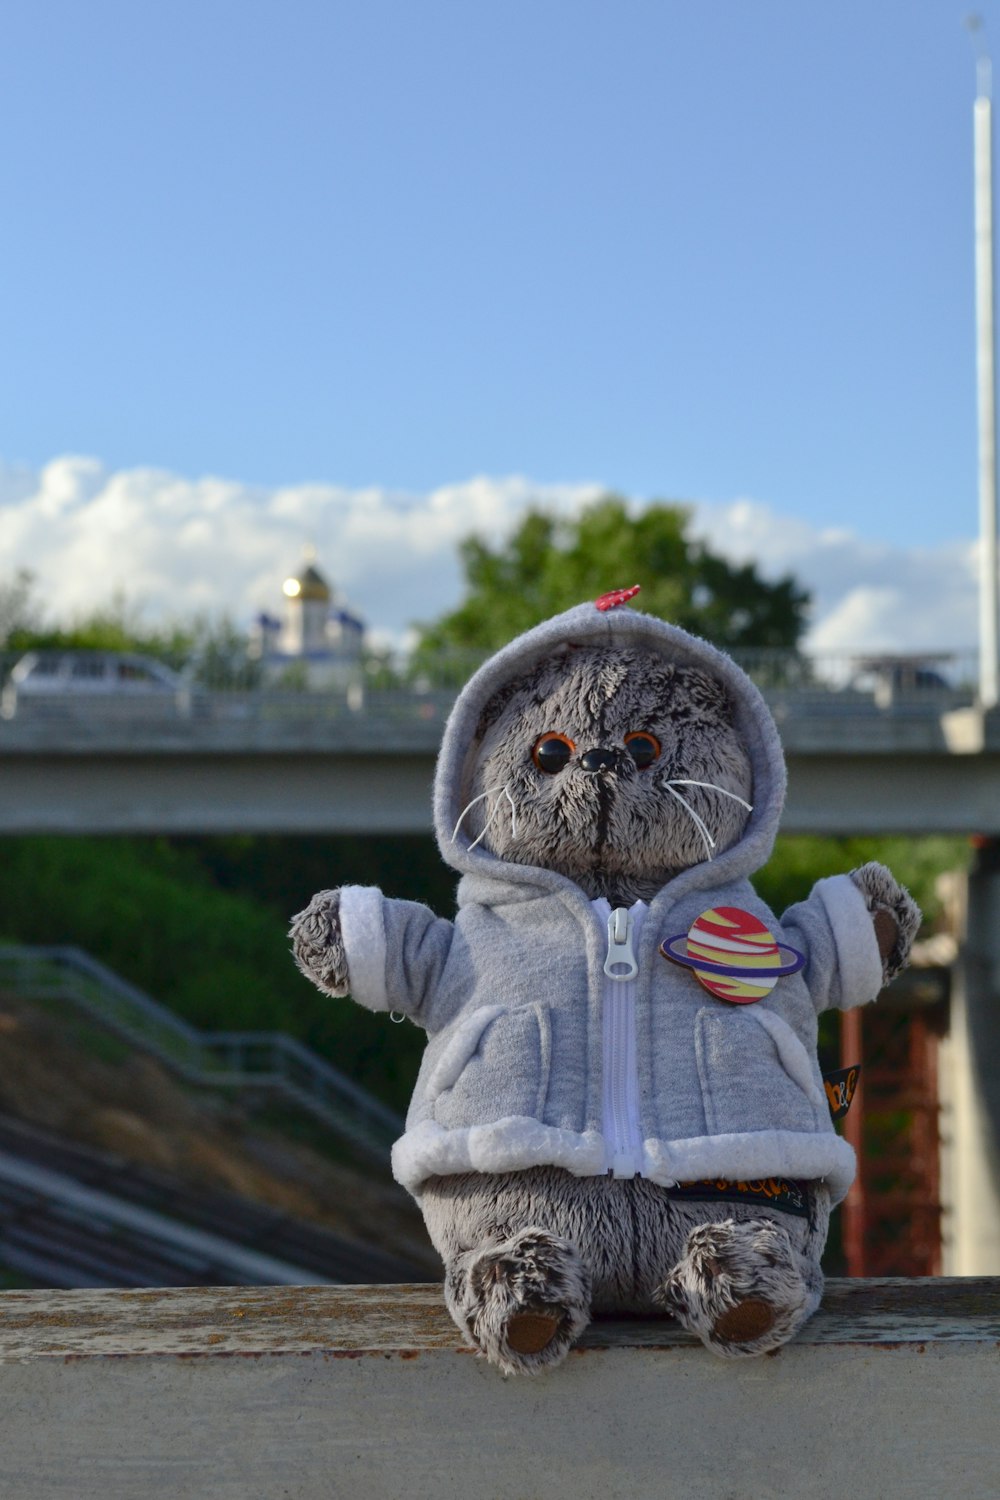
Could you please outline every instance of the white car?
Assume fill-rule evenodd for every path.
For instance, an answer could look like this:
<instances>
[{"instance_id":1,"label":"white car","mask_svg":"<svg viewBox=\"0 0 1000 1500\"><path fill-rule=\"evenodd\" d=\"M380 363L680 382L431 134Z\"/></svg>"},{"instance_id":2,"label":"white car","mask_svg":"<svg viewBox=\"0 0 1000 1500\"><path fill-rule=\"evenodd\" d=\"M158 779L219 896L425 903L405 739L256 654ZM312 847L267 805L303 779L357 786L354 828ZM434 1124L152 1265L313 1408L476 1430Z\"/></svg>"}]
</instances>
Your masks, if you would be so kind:
<instances>
[{"instance_id":1,"label":"white car","mask_svg":"<svg viewBox=\"0 0 1000 1500\"><path fill-rule=\"evenodd\" d=\"M29 712L115 717L172 717L189 712L190 692L181 676L159 661L142 655L81 649L31 651L17 661L0 695L0 715L7 720Z\"/></svg>"}]
</instances>

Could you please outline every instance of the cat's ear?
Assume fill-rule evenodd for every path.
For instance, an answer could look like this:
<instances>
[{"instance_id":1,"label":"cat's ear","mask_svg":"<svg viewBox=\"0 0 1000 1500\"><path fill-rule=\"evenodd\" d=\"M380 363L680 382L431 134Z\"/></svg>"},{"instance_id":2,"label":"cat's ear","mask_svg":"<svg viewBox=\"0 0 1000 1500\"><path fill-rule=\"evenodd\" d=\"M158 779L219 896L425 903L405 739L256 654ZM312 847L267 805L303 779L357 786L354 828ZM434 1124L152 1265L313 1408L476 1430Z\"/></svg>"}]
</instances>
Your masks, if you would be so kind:
<instances>
[{"instance_id":1,"label":"cat's ear","mask_svg":"<svg viewBox=\"0 0 1000 1500\"><path fill-rule=\"evenodd\" d=\"M690 708L721 719L730 724L734 722L735 706L731 693L723 681L696 668L682 668L678 671L676 681L678 694Z\"/></svg>"},{"instance_id":2,"label":"cat's ear","mask_svg":"<svg viewBox=\"0 0 1000 1500\"><path fill-rule=\"evenodd\" d=\"M565 656L574 649L569 643L562 643L549 652L545 657L500 687L487 702L480 713L475 736L477 744L482 742L488 733L504 716L514 697L522 697L524 707L531 699L538 705L556 688L565 675Z\"/></svg>"},{"instance_id":3,"label":"cat's ear","mask_svg":"<svg viewBox=\"0 0 1000 1500\"><path fill-rule=\"evenodd\" d=\"M487 733L500 719L511 700L520 689L520 683L516 679L503 685L487 702L480 713L475 732L475 742L477 746L481 744Z\"/></svg>"}]
</instances>

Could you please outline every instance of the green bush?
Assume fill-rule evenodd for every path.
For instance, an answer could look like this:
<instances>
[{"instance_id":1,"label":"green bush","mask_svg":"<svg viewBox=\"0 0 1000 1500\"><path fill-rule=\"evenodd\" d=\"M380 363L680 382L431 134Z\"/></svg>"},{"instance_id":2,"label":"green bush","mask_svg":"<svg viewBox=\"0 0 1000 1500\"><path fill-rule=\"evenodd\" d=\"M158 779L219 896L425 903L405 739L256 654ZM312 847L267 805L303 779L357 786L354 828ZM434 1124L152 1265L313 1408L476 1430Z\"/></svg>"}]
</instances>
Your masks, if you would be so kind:
<instances>
[{"instance_id":1,"label":"green bush","mask_svg":"<svg viewBox=\"0 0 1000 1500\"><path fill-rule=\"evenodd\" d=\"M411 1026L396 1028L348 1002L324 998L297 971L288 949L287 924L274 909L246 894L217 888L193 849L177 849L164 840L141 840L43 837L5 839L0 847L0 935L12 942L78 945L198 1027L209 1029L281 1030L299 1038L397 1108L405 1107L422 1049L422 1036Z\"/></svg>"},{"instance_id":2,"label":"green bush","mask_svg":"<svg viewBox=\"0 0 1000 1500\"><path fill-rule=\"evenodd\" d=\"M886 864L900 883L907 887L923 911L926 928L940 919L940 902L936 889L937 877L946 871L967 868L969 856L969 841L959 838L937 837L909 838L835 838L782 835L777 841L772 859L753 881L761 896L779 915L790 905L806 897L814 881L826 876L846 872L872 860Z\"/></svg>"},{"instance_id":3,"label":"green bush","mask_svg":"<svg viewBox=\"0 0 1000 1500\"><path fill-rule=\"evenodd\" d=\"M423 1034L412 1025L393 1026L348 1001L328 1000L299 975L289 952L287 921L317 889L348 883L380 884L388 895L425 901L441 914L452 915L455 881L429 837L148 839L35 837L4 839L0 845L0 934L13 942L77 944L197 1026L207 1029L281 1030L301 1039L399 1110L405 1109L423 1047ZM937 912L936 875L966 862L966 845L959 839L830 839L789 837L779 840L774 858L755 880L762 896L778 913L807 894L814 880L878 858L888 864L933 920Z\"/></svg>"}]
</instances>

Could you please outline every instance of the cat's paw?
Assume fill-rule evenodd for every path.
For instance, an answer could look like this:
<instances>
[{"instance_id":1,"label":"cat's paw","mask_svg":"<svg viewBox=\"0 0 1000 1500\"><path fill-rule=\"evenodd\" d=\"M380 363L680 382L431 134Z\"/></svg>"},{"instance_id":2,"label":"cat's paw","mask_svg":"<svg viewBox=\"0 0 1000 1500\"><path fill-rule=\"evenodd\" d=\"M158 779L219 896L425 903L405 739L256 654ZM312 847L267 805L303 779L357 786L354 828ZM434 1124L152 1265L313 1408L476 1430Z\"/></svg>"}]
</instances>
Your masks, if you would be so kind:
<instances>
[{"instance_id":1,"label":"cat's paw","mask_svg":"<svg viewBox=\"0 0 1000 1500\"><path fill-rule=\"evenodd\" d=\"M294 958L302 973L324 992L336 997L346 996L350 988L349 972L339 916L340 896L339 889L317 892L306 908L293 918L289 933Z\"/></svg>"},{"instance_id":2,"label":"cat's paw","mask_svg":"<svg viewBox=\"0 0 1000 1500\"><path fill-rule=\"evenodd\" d=\"M897 882L886 867L876 862L870 862L850 872L850 877L861 893L872 916L875 934L883 964L883 982L888 983L906 966L921 920L920 909L904 887Z\"/></svg>"}]
</instances>

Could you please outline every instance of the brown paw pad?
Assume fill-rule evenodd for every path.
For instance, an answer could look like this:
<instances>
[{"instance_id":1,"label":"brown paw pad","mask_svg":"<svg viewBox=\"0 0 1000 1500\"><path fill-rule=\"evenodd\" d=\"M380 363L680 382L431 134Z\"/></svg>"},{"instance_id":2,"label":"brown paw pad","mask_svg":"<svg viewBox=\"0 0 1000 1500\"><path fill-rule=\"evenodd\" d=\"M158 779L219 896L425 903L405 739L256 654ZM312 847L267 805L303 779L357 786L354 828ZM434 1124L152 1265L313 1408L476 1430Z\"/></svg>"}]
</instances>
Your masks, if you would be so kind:
<instances>
[{"instance_id":1,"label":"brown paw pad","mask_svg":"<svg viewBox=\"0 0 1000 1500\"><path fill-rule=\"evenodd\" d=\"M751 1342L767 1334L774 1325L775 1313L770 1304L762 1300L749 1299L727 1310L716 1319L713 1328L713 1337L726 1342L737 1344Z\"/></svg>"},{"instance_id":2,"label":"brown paw pad","mask_svg":"<svg viewBox=\"0 0 1000 1500\"><path fill-rule=\"evenodd\" d=\"M880 956L884 961L890 957L898 939L899 929L896 919L891 913L883 910L877 910L872 915L873 926Z\"/></svg>"},{"instance_id":3,"label":"brown paw pad","mask_svg":"<svg viewBox=\"0 0 1000 1500\"><path fill-rule=\"evenodd\" d=\"M512 1315L506 1325L506 1341L509 1348L516 1354L529 1355L540 1353L550 1344L558 1332L560 1321L559 1316L549 1313L523 1312Z\"/></svg>"}]
</instances>

